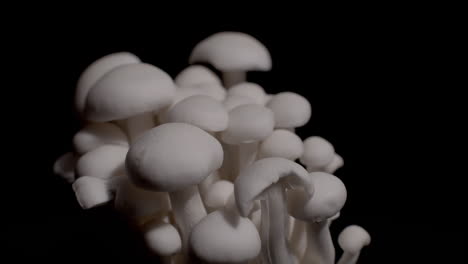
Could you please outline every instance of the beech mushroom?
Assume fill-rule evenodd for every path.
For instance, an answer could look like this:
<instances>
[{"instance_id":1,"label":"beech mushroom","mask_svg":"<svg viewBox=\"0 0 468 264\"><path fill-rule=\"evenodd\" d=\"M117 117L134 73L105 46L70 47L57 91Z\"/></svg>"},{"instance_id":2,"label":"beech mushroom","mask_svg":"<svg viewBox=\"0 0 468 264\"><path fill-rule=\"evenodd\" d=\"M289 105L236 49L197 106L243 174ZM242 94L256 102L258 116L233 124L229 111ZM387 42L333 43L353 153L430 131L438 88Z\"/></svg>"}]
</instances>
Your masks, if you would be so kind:
<instances>
[{"instance_id":1,"label":"beech mushroom","mask_svg":"<svg viewBox=\"0 0 468 264\"><path fill-rule=\"evenodd\" d=\"M88 124L74 135L73 140L74 149L78 154L82 155L93 150L98 147L105 145L117 145L124 146L128 148L129 144L128 139L125 133L117 126L111 123L91 123Z\"/></svg>"},{"instance_id":2,"label":"beech mushroom","mask_svg":"<svg viewBox=\"0 0 468 264\"><path fill-rule=\"evenodd\" d=\"M77 158L73 152L67 152L58 158L55 162L53 166L53 172L61 177L68 182L71 183L75 180L75 166Z\"/></svg>"},{"instance_id":3,"label":"beech mushroom","mask_svg":"<svg viewBox=\"0 0 468 264\"><path fill-rule=\"evenodd\" d=\"M182 71L176 76L174 80L175 84L179 87L190 86L195 86L211 84L221 85L221 81L216 74L207 68L203 66L199 65L191 65Z\"/></svg>"},{"instance_id":4,"label":"beech mushroom","mask_svg":"<svg viewBox=\"0 0 468 264\"><path fill-rule=\"evenodd\" d=\"M334 174L333 173L344 165L344 163L343 158L339 155L335 153L333 158L331 162L327 165L325 166L323 170L328 173Z\"/></svg>"},{"instance_id":5,"label":"beech mushroom","mask_svg":"<svg viewBox=\"0 0 468 264\"><path fill-rule=\"evenodd\" d=\"M107 55L95 61L86 68L81 75L78 80L76 89L75 98L75 107L77 112L81 115L83 115L85 111L86 99L88 95L89 90L93 87L96 82L108 72L117 67L122 65L139 63L140 59L133 54L126 52L120 52Z\"/></svg>"},{"instance_id":6,"label":"beech mushroom","mask_svg":"<svg viewBox=\"0 0 468 264\"><path fill-rule=\"evenodd\" d=\"M275 128L281 128L290 130L294 130L295 128L303 126L310 120L311 114L311 106L307 99L300 95L292 92L283 92L273 96L266 105L274 112L275 118Z\"/></svg>"},{"instance_id":7,"label":"beech mushroom","mask_svg":"<svg viewBox=\"0 0 468 264\"><path fill-rule=\"evenodd\" d=\"M235 193L236 203L241 216L247 216L253 205L253 201L259 199L264 199L267 201L262 203L262 235L264 244L262 250L265 259L271 259L272 264L286 264L293 263L293 258L287 246L286 241L287 234L285 229L288 217L288 211L286 207L285 189L289 187L300 186L305 189L308 195L312 195L314 191L314 187L306 170L300 165L292 161L282 158L265 158L255 162L243 170L235 182Z\"/></svg>"},{"instance_id":8,"label":"beech mushroom","mask_svg":"<svg viewBox=\"0 0 468 264\"><path fill-rule=\"evenodd\" d=\"M274 121L273 113L269 109L259 105L250 104L248 105L242 105L235 108L229 112L229 123L227 129L220 133L221 140L225 143L233 146L229 147L230 152L228 157L232 159L227 161L237 165L231 165L231 175L227 176L232 180L234 180L238 173L245 167L255 161L257 152L258 142L268 137L273 133ZM238 157L237 163L233 158Z\"/></svg>"},{"instance_id":9,"label":"beech mushroom","mask_svg":"<svg viewBox=\"0 0 468 264\"><path fill-rule=\"evenodd\" d=\"M176 228L172 225L164 222L159 219L148 223L143 227L144 239L148 247L151 251L159 256L164 257L168 257L173 255L177 253L181 250L181 238Z\"/></svg>"},{"instance_id":10,"label":"beech mushroom","mask_svg":"<svg viewBox=\"0 0 468 264\"><path fill-rule=\"evenodd\" d=\"M337 264L355 264L359 258L360 252L364 246L368 246L371 242L371 238L368 232L363 228L356 225L352 225L347 227L339 234L338 239L338 243L343 250L343 254Z\"/></svg>"},{"instance_id":11,"label":"beech mushroom","mask_svg":"<svg viewBox=\"0 0 468 264\"><path fill-rule=\"evenodd\" d=\"M92 208L103 204L108 202L113 199L108 186L108 182L102 179L88 176L84 176L77 179L72 185L74 191L78 202L82 209L87 209Z\"/></svg>"},{"instance_id":12,"label":"beech mushroom","mask_svg":"<svg viewBox=\"0 0 468 264\"><path fill-rule=\"evenodd\" d=\"M115 145L104 145L84 154L78 159L76 167L76 172L78 176L90 176L99 178L104 179L111 179L109 178L120 176L125 174L125 158L128 151L128 147L121 146Z\"/></svg>"},{"instance_id":13,"label":"beech mushroom","mask_svg":"<svg viewBox=\"0 0 468 264\"><path fill-rule=\"evenodd\" d=\"M171 78L168 74L154 66L142 63L124 65L116 68L104 75L93 87L89 92L86 103L86 118L91 121L98 122L102 122L117 121L124 129L128 135L130 142L134 141L139 135L145 131L154 127L153 112L163 109L171 104L175 91L175 86Z\"/></svg>"},{"instance_id":14,"label":"beech mushroom","mask_svg":"<svg viewBox=\"0 0 468 264\"><path fill-rule=\"evenodd\" d=\"M297 159L302 156L303 152L303 144L301 139L297 135L292 132L287 130L277 129L272 133L269 137L262 141L259 147L258 156L259 159L269 157L280 157L288 159L293 161Z\"/></svg>"},{"instance_id":15,"label":"beech mushroom","mask_svg":"<svg viewBox=\"0 0 468 264\"><path fill-rule=\"evenodd\" d=\"M187 253L187 243L191 229L207 214L199 194L197 186L202 180L220 167L223 160L223 152L220 143L211 135L197 127L183 123L166 123L148 131L136 140L127 154L126 165L130 178L135 185L148 190L163 192L168 192L175 220L182 238L182 252Z\"/></svg>"},{"instance_id":16,"label":"beech mushroom","mask_svg":"<svg viewBox=\"0 0 468 264\"><path fill-rule=\"evenodd\" d=\"M233 194L234 190L234 186L231 182L224 180L220 180L211 185L204 196L204 203L208 211L212 212L216 210L224 208L228 201L229 197Z\"/></svg>"},{"instance_id":17,"label":"beech mushroom","mask_svg":"<svg viewBox=\"0 0 468 264\"><path fill-rule=\"evenodd\" d=\"M304 164L309 172L322 171L327 165L331 163L334 157L335 151L333 145L329 142L321 137L315 136L307 138L304 142L304 151L302 156L300 159L301 163Z\"/></svg>"},{"instance_id":18,"label":"beech mushroom","mask_svg":"<svg viewBox=\"0 0 468 264\"><path fill-rule=\"evenodd\" d=\"M246 71L270 71L272 63L269 52L263 44L251 36L244 33L236 32L220 32L210 36L203 40L195 46L188 61L192 64L198 62L205 62L209 63L222 72L224 85L228 88L232 85L246 81Z\"/></svg>"},{"instance_id":19,"label":"beech mushroom","mask_svg":"<svg viewBox=\"0 0 468 264\"><path fill-rule=\"evenodd\" d=\"M235 85L231 87L230 88L227 93L229 97L229 95L238 95L248 97L253 99L256 104L265 105L267 98L266 99L266 94L263 88L259 85L255 83L246 82L242 82Z\"/></svg>"},{"instance_id":20,"label":"beech mushroom","mask_svg":"<svg viewBox=\"0 0 468 264\"><path fill-rule=\"evenodd\" d=\"M333 175L322 172L312 172L310 177L315 188L314 195L311 197L299 189L288 192L288 208L291 215L296 218L307 222L307 240L308 246L304 258L304 263L316 263L333 264L335 260L335 251L329 229L330 218L335 217L344 205L347 197L346 188L340 179Z\"/></svg>"},{"instance_id":21,"label":"beech mushroom","mask_svg":"<svg viewBox=\"0 0 468 264\"><path fill-rule=\"evenodd\" d=\"M241 105L252 104L256 104L256 103L255 99L250 97L240 95L230 94L232 95L228 95L223 102L224 107L229 111L230 111L237 107Z\"/></svg>"}]
</instances>

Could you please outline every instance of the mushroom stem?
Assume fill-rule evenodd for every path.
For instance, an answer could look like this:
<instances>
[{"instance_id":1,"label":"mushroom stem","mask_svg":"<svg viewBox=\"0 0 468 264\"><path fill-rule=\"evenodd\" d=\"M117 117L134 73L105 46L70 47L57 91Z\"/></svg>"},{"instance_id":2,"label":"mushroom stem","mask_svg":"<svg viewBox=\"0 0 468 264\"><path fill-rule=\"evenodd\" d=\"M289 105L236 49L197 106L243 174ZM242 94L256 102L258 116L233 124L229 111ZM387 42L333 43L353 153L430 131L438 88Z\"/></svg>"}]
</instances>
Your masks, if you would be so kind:
<instances>
[{"instance_id":1,"label":"mushroom stem","mask_svg":"<svg viewBox=\"0 0 468 264\"><path fill-rule=\"evenodd\" d=\"M323 220L325 221L308 223L306 227L307 235L307 240L308 246L302 263L332 264L334 263L335 259L335 251L329 228L331 221L329 220Z\"/></svg>"},{"instance_id":2,"label":"mushroom stem","mask_svg":"<svg viewBox=\"0 0 468 264\"><path fill-rule=\"evenodd\" d=\"M262 203L262 242L267 243L263 245L266 249L261 252L268 254L264 258L268 261L265 263L278 264L292 264L294 260L288 248L287 244L286 223L287 225L286 217L289 217L286 206L284 189L281 184L274 184L267 192L267 201Z\"/></svg>"},{"instance_id":3,"label":"mushroom stem","mask_svg":"<svg viewBox=\"0 0 468 264\"><path fill-rule=\"evenodd\" d=\"M246 167L251 164L256 160L258 147L258 142L253 142L255 143L244 143L239 145L239 160L238 170L239 172L243 170ZM235 179L236 178L231 179L234 181ZM234 176L237 177L237 175Z\"/></svg>"},{"instance_id":4,"label":"mushroom stem","mask_svg":"<svg viewBox=\"0 0 468 264\"><path fill-rule=\"evenodd\" d=\"M188 240L190 232L195 225L203 218L207 215L206 211L200 196L197 185L177 191L171 192L169 194L175 220L180 232L182 240L182 251L185 255L188 251Z\"/></svg>"},{"instance_id":5,"label":"mushroom stem","mask_svg":"<svg viewBox=\"0 0 468 264\"><path fill-rule=\"evenodd\" d=\"M244 71L232 71L228 72L223 72L222 74L223 82L225 87L228 88L236 84L247 81L246 80L246 72Z\"/></svg>"},{"instance_id":6,"label":"mushroom stem","mask_svg":"<svg viewBox=\"0 0 468 264\"><path fill-rule=\"evenodd\" d=\"M353 264L357 263L358 257L359 259L360 252L354 253L355 254L348 252L344 252L337 263L338 264Z\"/></svg>"},{"instance_id":7,"label":"mushroom stem","mask_svg":"<svg viewBox=\"0 0 468 264\"><path fill-rule=\"evenodd\" d=\"M154 127L155 125L152 113L144 113L139 115L133 116L127 119L121 120L116 121L117 125L121 127L126 133L128 137L130 142L134 142L137 138L140 135Z\"/></svg>"},{"instance_id":8,"label":"mushroom stem","mask_svg":"<svg viewBox=\"0 0 468 264\"><path fill-rule=\"evenodd\" d=\"M303 220L295 219L294 222L292 234L290 240L290 246L294 254L298 260L302 259L306 251L307 245L306 224Z\"/></svg>"}]
</instances>

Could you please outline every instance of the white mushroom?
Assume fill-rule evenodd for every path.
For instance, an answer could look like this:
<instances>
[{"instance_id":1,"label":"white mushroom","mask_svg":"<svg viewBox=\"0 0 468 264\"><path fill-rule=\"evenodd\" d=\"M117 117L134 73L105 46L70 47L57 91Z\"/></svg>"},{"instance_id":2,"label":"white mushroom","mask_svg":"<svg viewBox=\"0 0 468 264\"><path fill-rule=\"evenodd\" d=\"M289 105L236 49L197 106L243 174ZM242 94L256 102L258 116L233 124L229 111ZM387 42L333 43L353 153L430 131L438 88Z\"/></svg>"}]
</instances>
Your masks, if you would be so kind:
<instances>
[{"instance_id":1,"label":"white mushroom","mask_svg":"<svg viewBox=\"0 0 468 264\"><path fill-rule=\"evenodd\" d=\"M117 145L124 146L128 148L129 144L128 139L124 132L117 126L111 123L92 123L88 124L74 135L73 140L73 145L75 150L78 154L82 155L93 150L98 147L105 145Z\"/></svg>"},{"instance_id":2,"label":"white mushroom","mask_svg":"<svg viewBox=\"0 0 468 264\"><path fill-rule=\"evenodd\" d=\"M311 106L307 99L300 95L295 93L289 92L283 92L273 96L266 105L274 112L275 118L275 128L281 128L290 130L294 130L295 128L303 126L310 120L311 114Z\"/></svg>"},{"instance_id":3,"label":"white mushroom","mask_svg":"<svg viewBox=\"0 0 468 264\"><path fill-rule=\"evenodd\" d=\"M191 229L207 214L199 194L197 186L202 180L220 167L223 160L223 152L220 143L211 135L197 127L183 123L169 123L161 125L146 132L134 142L129 151L126 160L127 170L132 181L138 186L145 189L169 193L172 208L175 220L182 238L182 252L187 253L187 243Z\"/></svg>"},{"instance_id":4,"label":"white mushroom","mask_svg":"<svg viewBox=\"0 0 468 264\"><path fill-rule=\"evenodd\" d=\"M230 175L228 175L228 179L234 180L238 173L244 168L256 159L258 143L272 134L274 125L274 119L272 111L262 106L251 104L249 105L242 105L235 108L229 112L229 123L227 129L220 134L221 140L225 143L231 145L228 149L229 154L228 157L232 160L226 160L232 164L228 166ZM236 156L236 149L238 153ZM236 163L236 157L238 158Z\"/></svg>"},{"instance_id":5,"label":"white mushroom","mask_svg":"<svg viewBox=\"0 0 468 264\"><path fill-rule=\"evenodd\" d=\"M319 171L323 171L326 166L331 163L334 157L335 151L333 145L329 142L321 137L314 136L307 138L304 142L304 151L302 156L300 159L301 163L304 164L309 172Z\"/></svg>"},{"instance_id":6,"label":"white mushroom","mask_svg":"<svg viewBox=\"0 0 468 264\"><path fill-rule=\"evenodd\" d=\"M258 154L258 158L260 159L268 157L279 157L288 159L293 161L297 159L302 156L304 148L302 141L297 135L292 132L287 130L277 129L267 138L260 143Z\"/></svg>"},{"instance_id":7,"label":"white mushroom","mask_svg":"<svg viewBox=\"0 0 468 264\"><path fill-rule=\"evenodd\" d=\"M252 99L253 99L256 104L265 105L267 99L266 94L263 88L259 85L255 83L246 82L242 82L235 85L229 88L228 93L227 91L228 96L233 95L238 95L248 97Z\"/></svg>"},{"instance_id":8,"label":"white mushroom","mask_svg":"<svg viewBox=\"0 0 468 264\"><path fill-rule=\"evenodd\" d=\"M339 234L338 239L338 243L343 250L343 254L337 264L355 264L359 257L361 251L364 246L368 246L371 242L371 238L367 231L361 227L356 225L352 225L347 227Z\"/></svg>"},{"instance_id":9,"label":"white mushroom","mask_svg":"<svg viewBox=\"0 0 468 264\"><path fill-rule=\"evenodd\" d=\"M252 104L256 104L256 100L250 97L240 95L236 95L230 94L232 95L228 95L223 102L224 107L229 111L230 111L237 107L241 105Z\"/></svg>"},{"instance_id":10,"label":"white mushroom","mask_svg":"<svg viewBox=\"0 0 468 264\"><path fill-rule=\"evenodd\" d=\"M122 128L123 126L131 142L135 140L139 135L145 131L154 127L153 112L163 109L171 104L175 91L175 86L171 78L168 74L154 66L148 64L140 63L124 65L116 68L104 75L93 87L89 92L86 103L86 118L91 121L98 122L102 122L117 121Z\"/></svg>"},{"instance_id":11,"label":"white mushroom","mask_svg":"<svg viewBox=\"0 0 468 264\"><path fill-rule=\"evenodd\" d=\"M113 197L110 192L108 184L108 181L99 178L87 176L84 176L77 179L72 185L75 195L80 206L84 209L89 209L103 204L111 201Z\"/></svg>"},{"instance_id":12,"label":"white mushroom","mask_svg":"<svg viewBox=\"0 0 468 264\"><path fill-rule=\"evenodd\" d=\"M191 54L189 60L190 63L203 62L209 63L222 72L224 84L227 88L235 84L246 81L246 71L270 71L272 62L269 52L263 44L251 36L244 33L236 32L219 32L208 37L196 45Z\"/></svg>"},{"instance_id":13,"label":"white mushroom","mask_svg":"<svg viewBox=\"0 0 468 264\"><path fill-rule=\"evenodd\" d=\"M344 161L342 157L338 154L335 153L333 158L331 162L327 165L323 169L325 172L333 174L333 173L344 165Z\"/></svg>"},{"instance_id":14,"label":"white mushroom","mask_svg":"<svg viewBox=\"0 0 468 264\"><path fill-rule=\"evenodd\" d=\"M211 185L209 189L204 196L204 203L208 211L208 212L212 212L216 210L224 208L229 198L234 192L234 186L231 182L224 180L220 180Z\"/></svg>"},{"instance_id":15,"label":"white mushroom","mask_svg":"<svg viewBox=\"0 0 468 264\"><path fill-rule=\"evenodd\" d=\"M95 61L86 68L83 72L79 78L76 89L75 98L75 107L77 112L81 115L83 115L85 111L86 100L89 91L98 80L106 74L106 73L119 66L129 64L139 63L140 59L133 54L126 52L120 52L107 55Z\"/></svg>"},{"instance_id":16,"label":"white mushroom","mask_svg":"<svg viewBox=\"0 0 468 264\"><path fill-rule=\"evenodd\" d=\"M263 199L267 200L262 202L262 242L265 243L262 247L262 253L265 259L271 259L271 263L276 264L286 264L293 263L293 257L287 246L286 241L287 237L286 226L288 215L286 206L285 189L289 187L300 186L304 188L310 196L314 193L314 188L310 178L306 170L298 164L292 161L282 158L266 158L255 162L243 170L235 182L235 195L237 207L239 208L240 215L244 216L248 215L253 205L253 201L259 199Z\"/></svg>"},{"instance_id":17,"label":"white mushroom","mask_svg":"<svg viewBox=\"0 0 468 264\"><path fill-rule=\"evenodd\" d=\"M58 158L55 162L53 166L53 172L61 177L68 182L71 183L75 180L75 167L77 159L76 155L72 152L67 152Z\"/></svg>"},{"instance_id":18,"label":"white mushroom","mask_svg":"<svg viewBox=\"0 0 468 264\"><path fill-rule=\"evenodd\" d=\"M176 76L174 80L175 84L179 87L187 86L212 84L221 85L221 81L216 74L207 68L203 66L199 65L191 65L182 71Z\"/></svg>"},{"instance_id":19,"label":"white mushroom","mask_svg":"<svg viewBox=\"0 0 468 264\"><path fill-rule=\"evenodd\" d=\"M125 158L128 151L128 147L121 146L115 145L104 145L84 154L78 160L76 166L76 172L78 176L90 176L99 178L104 179L108 179L120 176L125 174Z\"/></svg>"},{"instance_id":20,"label":"white mushroom","mask_svg":"<svg viewBox=\"0 0 468 264\"><path fill-rule=\"evenodd\" d=\"M182 243L181 242L181 238L176 228L172 225L164 222L159 219L146 224L143 228L144 235L144 239L149 249L154 253L161 257L168 257L173 255L177 253L181 250Z\"/></svg>"},{"instance_id":21,"label":"white mushroom","mask_svg":"<svg viewBox=\"0 0 468 264\"><path fill-rule=\"evenodd\" d=\"M347 197L346 188L340 179L330 174L321 172L312 172L310 177L315 188L315 194L311 197L299 189L288 192L288 205L289 213L296 218L308 222L306 229L307 233L307 240L308 246L303 261L305 263L314 263L333 264L335 260L335 251L329 229L330 222L330 218L335 217L344 205Z\"/></svg>"}]
</instances>

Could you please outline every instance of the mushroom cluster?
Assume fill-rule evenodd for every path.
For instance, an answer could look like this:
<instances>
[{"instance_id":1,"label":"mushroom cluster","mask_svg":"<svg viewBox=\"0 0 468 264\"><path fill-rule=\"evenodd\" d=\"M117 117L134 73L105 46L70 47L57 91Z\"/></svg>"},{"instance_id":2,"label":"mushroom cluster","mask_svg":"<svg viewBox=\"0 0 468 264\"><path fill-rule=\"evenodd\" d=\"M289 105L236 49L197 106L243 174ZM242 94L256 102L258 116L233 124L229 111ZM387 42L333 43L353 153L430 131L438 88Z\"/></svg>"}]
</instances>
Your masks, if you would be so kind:
<instances>
[{"instance_id":1,"label":"mushroom cluster","mask_svg":"<svg viewBox=\"0 0 468 264\"><path fill-rule=\"evenodd\" d=\"M189 60L190 65L173 78L157 67L143 62L136 55L126 52L110 54L97 60L84 70L76 86L75 107L84 125L73 137L73 150L59 157L53 166L54 172L70 183L80 206L87 209L110 203L133 224L139 227L150 251L160 256L168 263L246 263L287 264L304 263L335 264L335 250L329 228L332 221L338 218L347 198L346 186L333 173L344 165L343 158L335 152L333 145L322 137L314 136L304 139L295 134L295 129L307 124L312 114L310 102L299 94L288 91L269 95L261 85L247 81L247 71L269 71L272 65L268 49L252 36L238 32L220 32L201 41L193 50ZM344 252L337 264L355 263L362 248L370 243L370 235L362 228L353 224L342 231L338 241ZM221 78L209 68L196 63L209 64L221 73Z\"/></svg>"}]
</instances>

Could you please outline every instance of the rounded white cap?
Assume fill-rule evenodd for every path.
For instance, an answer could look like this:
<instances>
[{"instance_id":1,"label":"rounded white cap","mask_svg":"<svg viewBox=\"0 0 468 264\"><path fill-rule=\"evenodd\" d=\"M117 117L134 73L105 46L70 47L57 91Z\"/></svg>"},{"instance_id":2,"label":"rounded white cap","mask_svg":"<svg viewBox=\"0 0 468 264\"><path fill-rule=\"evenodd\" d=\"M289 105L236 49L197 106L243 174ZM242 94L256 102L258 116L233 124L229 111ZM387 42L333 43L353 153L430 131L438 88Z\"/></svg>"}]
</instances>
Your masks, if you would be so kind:
<instances>
[{"instance_id":1,"label":"rounded white cap","mask_svg":"<svg viewBox=\"0 0 468 264\"><path fill-rule=\"evenodd\" d=\"M129 147L128 139L125 133L117 126L111 123L89 123L82 129L75 134L73 138L73 144L75 151L79 154L83 154L103 145L117 145Z\"/></svg>"},{"instance_id":2,"label":"rounded white cap","mask_svg":"<svg viewBox=\"0 0 468 264\"><path fill-rule=\"evenodd\" d=\"M79 204L83 209L87 209L95 207L103 204L110 201L112 199L109 188L106 181L95 177L84 176L77 179L72 185L76 197Z\"/></svg>"},{"instance_id":3,"label":"rounded white cap","mask_svg":"<svg viewBox=\"0 0 468 264\"><path fill-rule=\"evenodd\" d=\"M230 221L230 216L229 214L219 210L211 213L200 221L193 229L190 238L190 244L195 254L200 258L211 263L236 263L245 262L256 257L260 252L261 246L261 242L259 234L254 224L247 218L239 218L234 221Z\"/></svg>"},{"instance_id":4,"label":"rounded white cap","mask_svg":"<svg viewBox=\"0 0 468 264\"><path fill-rule=\"evenodd\" d=\"M206 206L207 207L211 210L215 210L223 208L226 204L229 198L233 193L234 191L234 187L233 183L230 182L225 180L220 180L215 183L211 185L208 191L206 192L204 202Z\"/></svg>"},{"instance_id":5,"label":"rounded white cap","mask_svg":"<svg viewBox=\"0 0 468 264\"><path fill-rule=\"evenodd\" d=\"M229 123L227 129L221 133L221 137L222 141L228 144L234 144L249 143L263 140L273 133L274 123L274 119L272 111L260 105L249 104L247 105L242 105L235 108L229 112Z\"/></svg>"},{"instance_id":6,"label":"rounded white cap","mask_svg":"<svg viewBox=\"0 0 468 264\"><path fill-rule=\"evenodd\" d=\"M331 162L327 165L324 167L324 171L332 174L337 170L342 167L344 166L344 161L342 157L338 154L335 153L333 158Z\"/></svg>"},{"instance_id":7,"label":"rounded white cap","mask_svg":"<svg viewBox=\"0 0 468 264\"><path fill-rule=\"evenodd\" d=\"M139 63L140 59L133 54L126 52L120 52L107 55L95 61L86 68L83 72L79 78L77 85L75 97L75 106L78 113L82 114L85 110L86 99L89 91L98 80L108 72L115 68L119 66L128 64Z\"/></svg>"},{"instance_id":8,"label":"rounded white cap","mask_svg":"<svg viewBox=\"0 0 468 264\"><path fill-rule=\"evenodd\" d=\"M71 183L75 180L75 166L77 159L77 157L71 152L67 152L58 158L55 162L53 166L53 172L58 175L60 176L68 182Z\"/></svg>"},{"instance_id":9,"label":"rounded white cap","mask_svg":"<svg viewBox=\"0 0 468 264\"><path fill-rule=\"evenodd\" d=\"M147 226L144 234L144 238L149 249L156 254L160 256L170 256L180 251L182 246L181 238L176 228L172 224L158 222L154 224Z\"/></svg>"},{"instance_id":10,"label":"rounded white cap","mask_svg":"<svg viewBox=\"0 0 468 264\"><path fill-rule=\"evenodd\" d=\"M224 107L229 111L230 111L239 106L249 104L256 104L256 102L254 98L238 95L233 95L231 94L226 97L223 103Z\"/></svg>"},{"instance_id":11,"label":"rounded white cap","mask_svg":"<svg viewBox=\"0 0 468 264\"><path fill-rule=\"evenodd\" d=\"M126 165L130 178L136 185L146 189L168 192L180 190L189 186L198 184L211 173L221 167L223 160L223 150L221 144L212 136L198 127L183 123L167 123L154 128L146 132L137 139L132 145L128 153L126 160Z\"/></svg>"},{"instance_id":12,"label":"rounded white cap","mask_svg":"<svg viewBox=\"0 0 468 264\"><path fill-rule=\"evenodd\" d=\"M124 65L116 68L106 74L93 86L88 95L86 103L86 119L97 122L104 122L124 119L147 112L157 111L171 105L175 92L175 86L171 78L168 74L154 66L148 64L141 63Z\"/></svg>"},{"instance_id":13,"label":"rounded white cap","mask_svg":"<svg viewBox=\"0 0 468 264\"><path fill-rule=\"evenodd\" d=\"M304 151L302 156L300 159L301 163L305 165L309 171L312 171L321 169L330 163L333 159L335 152L335 150L332 144L323 138L316 136L307 138L304 142Z\"/></svg>"},{"instance_id":14,"label":"rounded white cap","mask_svg":"<svg viewBox=\"0 0 468 264\"><path fill-rule=\"evenodd\" d=\"M273 96L267 103L267 107L271 109L274 113L275 117L275 128L295 128L300 127L304 125L310 120L311 114L311 106L307 99L300 95L295 93L289 92L283 92Z\"/></svg>"},{"instance_id":15,"label":"rounded white cap","mask_svg":"<svg viewBox=\"0 0 468 264\"><path fill-rule=\"evenodd\" d=\"M261 143L259 147L258 154L259 159L263 158L272 157L279 157L288 159L293 161L297 159L302 156L303 152L303 144L301 138L291 131L279 129L272 132L273 133Z\"/></svg>"},{"instance_id":16,"label":"rounded white cap","mask_svg":"<svg viewBox=\"0 0 468 264\"><path fill-rule=\"evenodd\" d=\"M314 172L309 174L316 191L311 198L305 193L299 189L288 192L288 210L293 217L306 221L320 222L335 216L342 208L346 202L347 194L346 187L340 179L333 175L322 172Z\"/></svg>"},{"instance_id":17,"label":"rounded white cap","mask_svg":"<svg viewBox=\"0 0 468 264\"><path fill-rule=\"evenodd\" d=\"M212 84L221 85L221 81L217 75L206 67L199 65L191 65L182 71L175 77L174 81L176 85L180 87L183 86L199 85L208 84Z\"/></svg>"},{"instance_id":18,"label":"rounded white cap","mask_svg":"<svg viewBox=\"0 0 468 264\"><path fill-rule=\"evenodd\" d=\"M76 166L76 172L78 176L90 176L105 179L125 174L125 158L128 151L128 147L113 145L104 145L84 154L78 160Z\"/></svg>"},{"instance_id":19,"label":"rounded white cap","mask_svg":"<svg viewBox=\"0 0 468 264\"><path fill-rule=\"evenodd\" d=\"M309 195L312 195L314 191L314 187L307 171L299 164L287 159L274 157L272 158L267 158L256 161L244 169L237 178L235 182L235 193L236 203L240 213L243 216L247 216L253 207L253 201L260 198L261 194L272 185L278 183L281 179L283 184L287 182L288 187L300 186L305 188Z\"/></svg>"},{"instance_id":20,"label":"rounded white cap","mask_svg":"<svg viewBox=\"0 0 468 264\"><path fill-rule=\"evenodd\" d=\"M236 32L221 32L212 35L198 43L193 50L188 61L191 63L200 62L206 62L211 64L217 69L221 71L269 71L271 68L271 56L265 46L256 39L251 36L244 33Z\"/></svg>"},{"instance_id":21,"label":"rounded white cap","mask_svg":"<svg viewBox=\"0 0 468 264\"><path fill-rule=\"evenodd\" d=\"M371 238L368 232L363 228L357 225L350 225L341 232L338 237L338 243L343 250L343 251L356 254L365 246L369 245L371 242Z\"/></svg>"},{"instance_id":22,"label":"rounded white cap","mask_svg":"<svg viewBox=\"0 0 468 264\"><path fill-rule=\"evenodd\" d=\"M187 98L181 101L172 107L167 114L167 122L186 123L191 124L209 132L217 132L225 130L228 125L228 113L220 102L215 100L208 96L196 95Z\"/></svg>"},{"instance_id":23,"label":"rounded white cap","mask_svg":"<svg viewBox=\"0 0 468 264\"><path fill-rule=\"evenodd\" d=\"M253 99L256 104L264 105L266 102L266 94L264 90L260 85L253 83L247 82L243 82L230 87L228 91L228 96L231 95L238 95L248 97Z\"/></svg>"}]
</instances>

